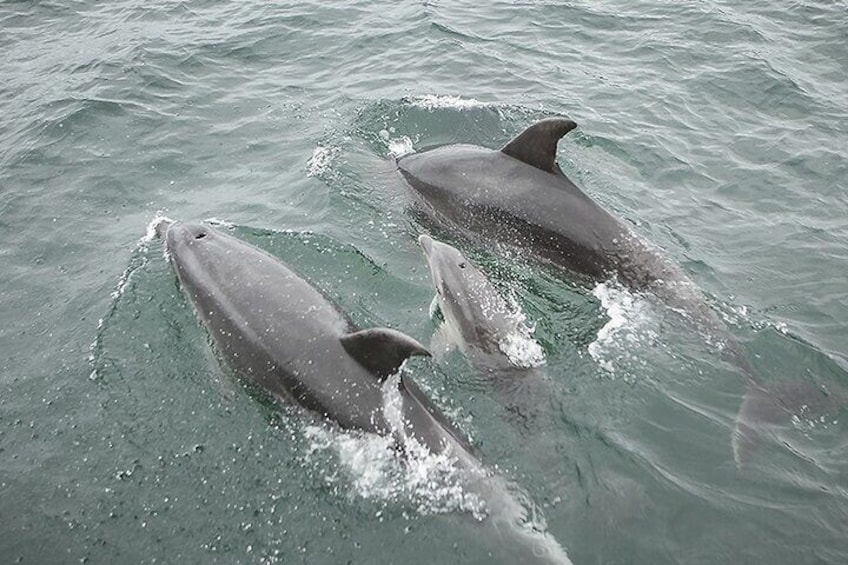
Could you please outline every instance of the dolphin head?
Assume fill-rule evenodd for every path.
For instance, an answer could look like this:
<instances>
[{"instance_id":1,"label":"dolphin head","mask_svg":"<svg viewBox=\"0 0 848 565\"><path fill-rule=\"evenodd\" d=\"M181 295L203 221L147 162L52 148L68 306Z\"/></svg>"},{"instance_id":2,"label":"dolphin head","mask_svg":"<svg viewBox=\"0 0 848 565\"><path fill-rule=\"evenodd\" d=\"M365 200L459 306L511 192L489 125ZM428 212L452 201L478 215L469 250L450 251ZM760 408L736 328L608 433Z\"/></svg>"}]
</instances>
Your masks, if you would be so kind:
<instances>
[{"instance_id":1,"label":"dolphin head","mask_svg":"<svg viewBox=\"0 0 848 565\"><path fill-rule=\"evenodd\" d=\"M449 288L462 288L468 284L462 281L473 269L461 252L451 246L435 240L425 234L420 236L418 240L429 266L434 286L438 295L443 297Z\"/></svg>"},{"instance_id":2,"label":"dolphin head","mask_svg":"<svg viewBox=\"0 0 848 565\"><path fill-rule=\"evenodd\" d=\"M195 222L184 223L178 221L169 225L164 236L165 240L166 254L175 265L180 274L191 265L209 264L214 263L215 257L219 254L216 245L221 236L213 227L203 223Z\"/></svg>"},{"instance_id":3,"label":"dolphin head","mask_svg":"<svg viewBox=\"0 0 848 565\"><path fill-rule=\"evenodd\" d=\"M196 222L175 222L168 226L165 236L169 247L181 245L192 245L196 242L199 242L205 238L214 236L214 230L209 226L205 224Z\"/></svg>"}]
</instances>

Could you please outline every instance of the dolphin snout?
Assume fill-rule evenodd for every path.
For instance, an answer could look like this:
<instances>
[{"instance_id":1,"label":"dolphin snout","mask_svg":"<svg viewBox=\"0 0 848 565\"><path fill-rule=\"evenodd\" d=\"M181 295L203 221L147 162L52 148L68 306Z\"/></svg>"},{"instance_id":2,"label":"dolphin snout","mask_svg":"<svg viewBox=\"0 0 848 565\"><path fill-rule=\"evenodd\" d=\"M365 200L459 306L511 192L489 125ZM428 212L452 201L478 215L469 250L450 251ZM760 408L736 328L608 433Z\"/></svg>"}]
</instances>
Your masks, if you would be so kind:
<instances>
[{"instance_id":1,"label":"dolphin snout","mask_svg":"<svg viewBox=\"0 0 848 565\"><path fill-rule=\"evenodd\" d=\"M432 251L433 245L433 239L429 236L425 234L419 235L418 241L425 255L429 257Z\"/></svg>"},{"instance_id":2,"label":"dolphin snout","mask_svg":"<svg viewBox=\"0 0 848 565\"><path fill-rule=\"evenodd\" d=\"M168 229L175 223L164 216L157 216L153 221L150 226L149 230L152 230L153 235L157 238L161 239L165 239Z\"/></svg>"}]
</instances>

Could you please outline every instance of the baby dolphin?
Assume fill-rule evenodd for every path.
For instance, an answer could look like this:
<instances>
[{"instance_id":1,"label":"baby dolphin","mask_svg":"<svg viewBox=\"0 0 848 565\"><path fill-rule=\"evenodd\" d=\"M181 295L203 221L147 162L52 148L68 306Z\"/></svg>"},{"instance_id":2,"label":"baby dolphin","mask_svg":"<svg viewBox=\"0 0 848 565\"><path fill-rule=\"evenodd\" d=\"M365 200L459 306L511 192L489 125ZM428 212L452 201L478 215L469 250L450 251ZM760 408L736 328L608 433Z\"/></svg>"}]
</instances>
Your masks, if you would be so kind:
<instances>
[{"instance_id":1,"label":"baby dolphin","mask_svg":"<svg viewBox=\"0 0 848 565\"><path fill-rule=\"evenodd\" d=\"M490 364L526 368L542 365L545 359L543 350L531 336L531 330L524 324L524 316L516 305L508 303L483 273L457 249L425 234L420 236L418 241L427 260L436 292L436 299L445 320L442 331L453 335L463 351L479 358L484 355Z\"/></svg>"}]
</instances>

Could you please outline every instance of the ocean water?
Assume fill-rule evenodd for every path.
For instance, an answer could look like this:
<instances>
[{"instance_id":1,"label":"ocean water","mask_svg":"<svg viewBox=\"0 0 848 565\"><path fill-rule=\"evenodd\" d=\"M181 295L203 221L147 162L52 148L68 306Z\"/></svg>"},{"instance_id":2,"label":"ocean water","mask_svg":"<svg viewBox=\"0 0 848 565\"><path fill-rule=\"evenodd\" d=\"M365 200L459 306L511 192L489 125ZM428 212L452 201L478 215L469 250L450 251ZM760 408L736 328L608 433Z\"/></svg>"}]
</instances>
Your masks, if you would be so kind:
<instances>
[{"instance_id":1,"label":"ocean water","mask_svg":"<svg viewBox=\"0 0 848 565\"><path fill-rule=\"evenodd\" d=\"M590 288L515 253L462 248L521 308L545 352L548 387L532 423L518 426L505 415L501 399L460 353L409 363L407 370L480 449L482 462L511 482L576 564L848 563L848 40L845 2L466 2L174 2L0 1L0 557L2 563L509 563L483 535L472 505L436 464L420 473L387 458L387 443L313 422L245 387L222 365L164 258L161 243L145 235L153 218L209 219L294 266L364 326L388 324L428 344L437 325L427 312L434 292L416 237L427 230L409 210L409 193L390 156L457 141L497 148L538 118L566 114L580 125L559 144L561 168L585 191L668 252L702 288L769 386L827 391L827 402L796 406L790 418L771 425L742 467L735 462L730 438L746 386L741 375L668 313L610 281Z\"/></svg>"}]
</instances>

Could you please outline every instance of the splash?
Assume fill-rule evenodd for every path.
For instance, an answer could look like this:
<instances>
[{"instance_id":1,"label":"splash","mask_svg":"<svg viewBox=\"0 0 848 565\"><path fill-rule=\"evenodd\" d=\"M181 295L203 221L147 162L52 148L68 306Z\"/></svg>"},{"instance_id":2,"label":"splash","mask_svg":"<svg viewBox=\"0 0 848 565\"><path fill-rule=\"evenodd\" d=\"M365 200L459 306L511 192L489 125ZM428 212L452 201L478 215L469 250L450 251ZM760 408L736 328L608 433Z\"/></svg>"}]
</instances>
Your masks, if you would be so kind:
<instances>
[{"instance_id":1,"label":"splash","mask_svg":"<svg viewBox=\"0 0 848 565\"><path fill-rule=\"evenodd\" d=\"M134 256L139 257L139 261L132 261L130 264L119 277L117 285L115 289L111 294L111 299L116 300L123 295L129 283L134 272L146 265L148 260L146 254L150 242L156 239L159 226L164 223L172 221L161 210L156 212L154 218L147 224L144 235L137 241Z\"/></svg>"},{"instance_id":2,"label":"splash","mask_svg":"<svg viewBox=\"0 0 848 565\"><path fill-rule=\"evenodd\" d=\"M535 328L533 324L528 325L526 316L521 309L515 296L511 294L507 297L509 316L516 322L513 330L499 340L499 348L507 357L513 365L522 368L530 368L542 366L547 362L543 348L534 338Z\"/></svg>"},{"instance_id":3,"label":"splash","mask_svg":"<svg viewBox=\"0 0 848 565\"><path fill-rule=\"evenodd\" d=\"M446 95L424 95L415 97L410 102L411 104L428 110L448 108L462 110L485 107L490 105L472 98L467 99L458 96Z\"/></svg>"},{"instance_id":4,"label":"splash","mask_svg":"<svg viewBox=\"0 0 848 565\"><path fill-rule=\"evenodd\" d=\"M328 450L334 453L347 480L351 495L373 501L408 505L421 515L442 514L456 511L469 513L479 520L486 517L486 504L476 495L466 490L463 474L457 466L456 459L447 454L434 454L410 437L403 454L397 451L394 438L363 432L345 431L314 425L306 428L305 433L309 444L309 454Z\"/></svg>"},{"instance_id":5,"label":"splash","mask_svg":"<svg viewBox=\"0 0 848 565\"><path fill-rule=\"evenodd\" d=\"M499 347L502 353L507 356L511 363L517 367L524 368L530 368L542 366L546 363L544 351L540 344L532 337L532 329L529 334L517 332L511 333L504 337L499 343Z\"/></svg>"},{"instance_id":6,"label":"splash","mask_svg":"<svg viewBox=\"0 0 848 565\"><path fill-rule=\"evenodd\" d=\"M459 512L469 513L480 521L487 516L485 501L466 488L469 470L460 467L457 459L449 451L437 455L405 433L401 411L402 403L398 374L388 378L383 388L384 416L392 429L392 434L385 436L313 425L306 428L310 454L329 450L335 454L347 478L352 495L365 499L411 506L418 514L425 515ZM399 442L403 447L403 453L396 448Z\"/></svg>"},{"instance_id":7,"label":"splash","mask_svg":"<svg viewBox=\"0 0 848 565\"><path fill-rule=\"evenodd\" d=\"M634 294L612 280L596 285L592 294L599 299L609 318L608 322L599 330L596 339L588 346L588 350L593 359L608 373L615 374L617 366L626 365L636 362L644 364L644 360L633 354L633 350L639 346L644 346L657 338L656 330L651 329L651 318L650 303L642 297Z\"/></svg>"},{"instance_id":8,"label":"splash","mask_svg":"<svg viewBox=\"0 0 848 565\"><path fill-rule=\"evenodd\" d=\"M414 152L413 141L407 136L402 136L398 138L392 136L397 132L393 126L388 128L380 130L379 135L380 139L385 145L388 151L389 156L397 159L406 155Z\"/></svg>"},{"instance_id":9,"label":"splash","mask_svg":"<svg viewBox=\"0 0 848 565\"><path fill-rule=\"evenodd\" d=\"M329 169L334 157L339 151L335 148L330 148L322 146L317 146L314 150L307 164L307 177L316 177L325 174Z\"/></svg>"},{"instance_id":10,"label":"splash","mask_svg":"<svg viewBox=\"0 0 848 565\"><path fill-rule=\"evenodd\" d=\"M155 213L154 218L150 221L146 227L144 236L139 241L139 246L136 250L142 250L142 245L145 251L148 243L157 237L161 225L167 223L173 223L173 220L166 216L162 210L160 210Z\"/></svg>"},{"instance_id":11,"label":"splash","mask_svg":"<svg viewBox=\"0 0 848 565\"><path fill-rule=\"evenodd\" d=\"M149 243L157 238L159 227L164 223L173 222L161 210L156 212L154 216L146 226L144 235L138 239L129 264L123 272L119 275L115 289L110 294L111 302L109 306L109 312L106 318L99 318L96 337L89 347L89 353L87 359L92 368L89 378L91 380L97 380L99 376L96 365L97 357L101 348L100 340L106 321L114 312L120 299L124 295L132 280L133 275L149 263Z\"/></svg>"},{"instance_id":12,"label":"splash","mask_svg":"<svg viewBox=\"0 0 848 565\"><path fill-rule=\"evenodd\" d=\"M399 158L414 152L413 143L410 138L406 136L402 136L401 138L391 139L387 140L387 145L390 157Z\"/></svg>"}]
</instances>

